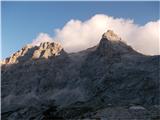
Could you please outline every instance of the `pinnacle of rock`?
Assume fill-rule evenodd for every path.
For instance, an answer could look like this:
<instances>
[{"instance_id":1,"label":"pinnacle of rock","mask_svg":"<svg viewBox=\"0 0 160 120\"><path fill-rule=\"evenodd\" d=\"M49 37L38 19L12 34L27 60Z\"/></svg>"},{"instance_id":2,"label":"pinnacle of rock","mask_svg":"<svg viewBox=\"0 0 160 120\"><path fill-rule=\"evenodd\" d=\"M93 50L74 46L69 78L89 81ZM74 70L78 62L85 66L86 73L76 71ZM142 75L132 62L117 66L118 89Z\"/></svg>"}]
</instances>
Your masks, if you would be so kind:
<instances>
[{"instance_id":1,"label":"pinnacle of rock","mask_svg":"<svg viewBox=\"0 0 160 120\"><path fill-rule=\"evenodd\" d=\"M122 39L118 36L118 35L113 32L113 30L109 30L103 34L102 37L104 39L110 40L113 41L117 41Z\"/></svg>"},{"instance_id":2,"label":"pinnacle of rock","mask_svg":"<svg viewBox=\"0 0 160 120\"><path fill-rule=\"evenodd\" d=\"M97 49L98 53L102 55L110 57L116 55L118 55L119 53L119 55L127 53L131 53L130 54L134 52L134 50L132 48L122 41L121 42L121 38L115 33L111 30L109 30L103 34Z\"/></svg>"}]
</instances>

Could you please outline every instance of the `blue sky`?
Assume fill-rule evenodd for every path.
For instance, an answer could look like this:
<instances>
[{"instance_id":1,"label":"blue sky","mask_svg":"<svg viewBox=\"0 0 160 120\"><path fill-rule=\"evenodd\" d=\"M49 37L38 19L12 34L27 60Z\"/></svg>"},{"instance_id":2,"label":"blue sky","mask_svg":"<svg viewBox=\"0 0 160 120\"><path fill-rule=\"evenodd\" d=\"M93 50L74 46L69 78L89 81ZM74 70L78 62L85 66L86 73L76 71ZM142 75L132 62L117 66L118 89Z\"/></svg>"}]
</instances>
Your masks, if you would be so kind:
<instances>
[{"instance_id":1,"label":"blue sky","mask_svg":"<svg viewBox=\"0 0 160 120\"><path fill-rule=\"evenodd\" d=\"M2 2L2 54L2 58L8 57L9 56L13 53L20 49L26 44L31 43L34 38L41 32L44 32L50 34L50 36L54 36L54 29L58 28L62 28L65 24L67 22L72 19L78 19L84 21L88 19L96 14L104 14L115 17L127 18L134 19L135 24L143 25L150 21L155 21L159 19L158 6L159 8L159 2Z\"/></svg>"}]
</instances>

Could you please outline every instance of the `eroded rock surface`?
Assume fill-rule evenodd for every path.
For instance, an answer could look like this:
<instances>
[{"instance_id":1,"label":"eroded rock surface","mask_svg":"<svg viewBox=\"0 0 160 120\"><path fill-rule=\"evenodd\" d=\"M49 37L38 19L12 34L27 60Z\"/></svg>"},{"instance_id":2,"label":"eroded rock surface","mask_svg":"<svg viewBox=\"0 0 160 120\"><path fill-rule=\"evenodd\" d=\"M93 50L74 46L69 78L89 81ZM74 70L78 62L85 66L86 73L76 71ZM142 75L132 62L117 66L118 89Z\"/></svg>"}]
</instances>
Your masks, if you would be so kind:
<instances>
[{"instance_id":1,"label":"eroded rock surface","mask_svg":"<svg viewBox=\"0 0 160 120\"><path fill-rule=\"evenodd\" d=\"M28 120L33 119L37 120L56 119L81 119L85 118L90 119L124 120L131 120L135 119L140 120L159 120L159 103L160 99L159 94L160 90L159 89L160 84L159 80L160 68L159 61L160 63L160 56L147 56L139 53L126 44L122 42L120 37L110 30L103 34L99 44L86 50L76 53L66 53L63 49L60 44L47 42L45 43L41 43L40 46L27 46L14 54L3 62L2 67L2 118L8 120L8 119L17 120Z\"/></svg>"},{"instance_id":2,"label":"eroded rock surface","mask_svg":"<svg viewBox=\"0 0 160 120\"><path fill-rule=\"evenodd\" d=\"M56 43L52 42L54 43L47 42L43 42L45 43L41 43L40 46L37 46L27 45L20 50L15 53L8 58L2 61L1 60L1 64L13 64L21 62L25 62L30 60L44 58L44 59L48 59L50 57L59 56L57 55L63 54L65 53L62 47L59 43Z\"/></svg>"}]
</instances>

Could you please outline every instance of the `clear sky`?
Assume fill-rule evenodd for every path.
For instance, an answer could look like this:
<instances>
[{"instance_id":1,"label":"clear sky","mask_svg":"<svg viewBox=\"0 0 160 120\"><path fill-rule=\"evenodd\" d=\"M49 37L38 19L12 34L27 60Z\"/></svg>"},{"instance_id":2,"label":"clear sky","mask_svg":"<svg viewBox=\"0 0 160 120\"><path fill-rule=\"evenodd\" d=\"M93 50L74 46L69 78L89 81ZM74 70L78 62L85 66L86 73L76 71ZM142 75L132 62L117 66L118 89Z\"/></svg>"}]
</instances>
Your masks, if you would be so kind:
<instances>
[{"instance_id":1,"label":"clear sky","mask_svg":"<svg viewBox=\"0 0 160 120\"><path fill-rule=\"evenodd\" d=\"M41 32L44 32L49 34L54 37L54 33L53 30L57 28L62 28L65 24L67 22L72 19L78 19L84 21L88 19L96 14L105 14L110 16L126 18L134 19L135 23L141 25L143 25L149 21L155 21L159 19L159 15L158 11L159 7L159 2L64 2L60 1L62 2L2 2L2 54L2 58L8 57L9 56L13 53L20 49L26 44L31 43L34 38Z\"/></svg>"}]
</instances>

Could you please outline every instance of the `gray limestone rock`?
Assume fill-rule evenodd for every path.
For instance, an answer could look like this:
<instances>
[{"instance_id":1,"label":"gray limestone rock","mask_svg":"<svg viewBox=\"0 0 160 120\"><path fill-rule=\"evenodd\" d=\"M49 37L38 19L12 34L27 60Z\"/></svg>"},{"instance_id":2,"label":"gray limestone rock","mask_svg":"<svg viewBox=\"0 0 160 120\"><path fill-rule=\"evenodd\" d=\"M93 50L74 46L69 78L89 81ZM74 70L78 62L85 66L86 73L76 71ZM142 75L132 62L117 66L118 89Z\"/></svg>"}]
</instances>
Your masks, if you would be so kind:
<instances>
[{"instance_id":1,"label":"gray limestone rock","mask_svg":"<svg viewBox=\"0 0 160 120\"><path fill-rule=\"evenodd\" d=\"M26 46L1 63L1 67L2 79L1 83L2 99L2 118L7 120L9 119L16 120L18 119L23 120L35 119L40 120L57 118L58 119L80 119L84 118L89 119L97 119L96 117L110 120L123 119L125 116L127 120L143 118L145 120L149 120L152 118L158 119L159 107L154 107L159 105L160 98L159 94L160 90L159 88L160 82L159 83L160 67L159 63L160 61L160 56L147 56L137 52L125 43L122 42L119 36L110 30L103 34L99 44L94 47L82 51L77 53L66 53L59 43L41 43L40 46ZM54 103L48 104L48 101L54 101Z\"/></svg>"}]
</instances>

